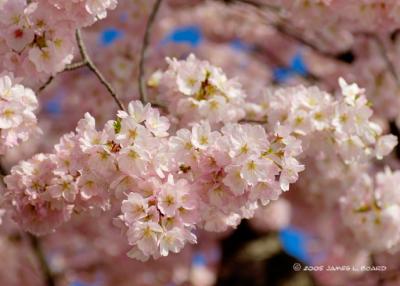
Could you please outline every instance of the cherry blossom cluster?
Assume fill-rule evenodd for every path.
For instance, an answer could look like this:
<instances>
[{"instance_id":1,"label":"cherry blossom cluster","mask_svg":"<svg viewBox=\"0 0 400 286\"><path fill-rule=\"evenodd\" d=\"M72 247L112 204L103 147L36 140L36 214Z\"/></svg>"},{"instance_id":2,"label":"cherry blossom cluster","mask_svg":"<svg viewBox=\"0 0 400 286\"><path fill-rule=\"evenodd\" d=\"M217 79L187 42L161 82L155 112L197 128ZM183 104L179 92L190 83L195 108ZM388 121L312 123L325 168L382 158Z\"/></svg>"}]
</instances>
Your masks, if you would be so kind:
<instances>
[{"instance_id":1,"label":"cherry blossom cluster","mask_svg":"<svg viewBox=\"0 0 400 286\"><path fill-rule=\"evenodd\" d=\"M149 82L150 86L159 86L160 92L158 99L159 101L167 104L169 113L176 116L185 124L198 121L202 119L207 119L211 124L220 123L236 122L244 117L245 113L243 107L246 96L239 82L234 79L228 79L224 72L219 68L212 65L208 62L197 59L192 53L186 60L167 59L169 67L165 72L157 71L151 78Z\"/></svg>"},{"instance_id":2,"label":"cherry blossom cluster","mask_svg":"<svg viewBox=\"0 0 400 286\"><path fill-rule=\"evenodd\" d=\"M90 211L100 209L105 210L109 208L109 198L107 180L112 180L111 176L115 170L109 157L110 147L106 130L102 133L95 131L95 119L88 114L79 122L75 133L71 133L64 135L56 146L54 154L38 154L28 161L23 161L12 169L11 174L3 178L8 188L4 198L13 206L13 218L25 229L36 234L42 234L47 233L70 219L73 212L78 213L85 210Z\"/></svg>"},{"instance_id":3,"label":"cherry blossom cluster","mask_svg":"<svg viewBox=\"0 0 400 286\"><path fill-rule=\"evenodd\" d=\"M13 208L13 219L23 228L33 233L40 234L46 233L51 229L68 220L71 216L72 208L66 206L63 200L54 198L50 190L55 189L59 185L55 183L56 177L53 173L56 167L55 163L51 159L49 154L38 154L28 161L24 161L13 168L12 174L4 178L6 184L8 189L4 196L6 203L9 198ZM71 181L71 178L65 178L64 190L66 190L65 194L71 194L72 184L66 180Z\"/></svg>"},{"instance_id":4,"label":"cherry blossom cluster","mask_svg":"<svg viewBox=\"0 0 400 286\"><path fill-rule=\"evenodd\" d=\"M191 132L186 129L179 130L170 140L171 147L176 156L174 160L179 166L180 170L186 171L186 175L195 176L195 186L207 204L206 209L201 212L208 218L204 220L206 230L221 231L231 224L235 226L237 218L246 217L246 213L252 215L252 204L258 202L264 205L278 197L282 190L287 191L289 184L297 181L297 174L305 168L295 159L302 151L298 141L292 137L285 138L273 135L267 135L265 131L261 126L245 124L229 124L224 126L220 132L212 131L208 123L202 123L194 125Z\"/></svg>"},{"instance_id":5,"label":"cherry blossom cluster","mask_svg":"<svg viewBox=\"0 0 400 286\"><path fill-rule=\"evenodd\" d=\"M390 251L394 252L398 250L400 245L400 226L399 222L400 212L399 182L400 178L400 171L392 171L387 167L384 172L379 172L374 177L366 173L362 174L351 188L340 200L343 220L345 225L349 227L360 245L364 248L375 252Z\"/></svg>"},{"instance_id":6,"label":"cherry blossom cluster","mask_svg":"<svg viewBox=\"0 0 400 286\"><path fill-rule=\"evenodd\" d=\"M209 231L221 231L238 224L243 217L251 217L259 202L266 204L269 200L277 199L281 191L275 177L281 173L282 186L297 179L297 172L303 170L302 166L298 164L291 174L289 170L282 171L272 159L274 152L282 152L282 157L276 161L289 160L297 161L288 155L295 153L288 147L286 153L281 150L274 150L269 154L262 154L268 149L269 143L264 130L260 127L233 125L225 126L220 132L212 131L208 122L193 125L192 130L184 129L179 130L176 135L169 138L165 147L165 155L158 154L157 165L163 168L158 171L168 172L168 177L158 175L137 184L131 177L137 175L133 167L128 168L134 173L117 188L137 191L129 193L128 198L122 202L123 220L127 228L128 241L134 246L129 253L130 256L144 260L151 256L155 258L167 255L169 251L178 252L183 247L186 241L193 243L197 239L191 231L198 225ZM136 158L129 158L130 166Z\"/></svg>"},{"instance_id":7,"label":"cherry blossom cluster","mask_svg":"<svg viewBox=\"0 0 400 286\"><path fill-rule=\"evenodd\" d=\"M196 238L191 231L197 226L209 231L223 231L230 227L235 226L244 218L252 217L258 207L278 198L282 190L287 190L289 184L297 181L298 173L304 169L294 157L302 151L294 140L275 137L269 138L263 128L259 126L232 124L224 126L220 131L213 131L208 122L201 122L194 125L191 130L185 129L178 130L175 136L170 137L157 153L149 158L138 151L146 148L126 152L122 146L121 154L131 154L118 162L121 170L131 176L124 178L116 188L130 192L127 199L122 202L122 219L127 229L128 240L133 247L129 253L130 256L146 261L149 256L157 257L167 255L169 251L178 252L186 242L195 242ZM153 163L151 179L134 180L138 175L137 168L145 168L147 164L137 163L142 158ZM125 124L124 117L121 123L121 135ZM125 168L125 163L130 168Z\"/></svg>"},{"instance_id":8,"label":"cherry blossom cluster","mask_svg":"<svg viewBox=\"0 0 400 286\"><path fill-rule=\"evenodd\" d=\"M38 102L34 92L30 89L23 86L11 75L4 75L0 77L0 155L5 154L7 151L23 142L28 140L31 136L40 132L40 130L37 126L37 121L35 113L34 113L38 107Z\"/></svg>"},{"instance_id":9,"label":"cherry blossom cluster","mask_svg":"<svg viewBox=\"0 0 400 286\"><path fill-rule=\"evenodd\" d=\"M100 18L105 18L107 9L115 8L117 0L82 0L77 1L43 0L32 1L20 0L5 0L0 6L0 45L1 49L0 54L3 70L10 70L16 75L25 78L26 82L33 83L44 81L49 76L61 71L68 64L72 62L75 43L75 29L90 25Z\"/></svg>"},{"instance_id":10,"label":"cherry blossom cluster","mask_svg":"<svg viewBox=\"0 0 400 286\"><path fill-rule=\"evenodd\" d=\"M269 127L280 134L290 134L302 138L304 150L311 145L310 152L314 153L318 150L333 150L347 163L366 160L372 157L380 159L390 153L397 143L397 138L392 135L382 135L382 127L370 120L373 113L369 103L364 94L365 90L360 88L355 84L348 84L340 78L341 94L336 98L316 87L292 87L266 91L260 104L253 110L256 117L267 120ZM312 145L312 142L325 142L319 146Z\"/></svg>"},{"instance_id":11,"label":"cherry blossom cluster","mask_svg":"<svg viewBox=\"0 0 400 286\"><path fill-rule=\"evenodd\" d=\"M196 238L192 231L198 226L210 231L222 231L239 223L241 219L251 217L258 207L278 198L282 190L288 190L289 184L295 182L304 167L294 158L302 151L299 142L292 137L269 136L261 126L233 124L226 125L219 131L213 131L208 122L202 122L193 126L192 130L184 129L178 130L175 136L168 137L169 121L148 105L144 106L139 102L131 102L127 112L119 111L117 120L109 121L102 131L96 131L94 119L88 114L79 122L75 133L65 135L56 147L54 154L39 154L30 160L22 162L11 170L11 174L5 178L8 190L6 196L13 207L16 219L24 229L40 234L50 231L70 218L73 212L107 209L112 201L126 197L121 204L122 214L117 221L125 229L132 248L128 255L144 260L151 256L157 257L180 251L186 242L194 243Z\"/></svg>"}]
</instances>

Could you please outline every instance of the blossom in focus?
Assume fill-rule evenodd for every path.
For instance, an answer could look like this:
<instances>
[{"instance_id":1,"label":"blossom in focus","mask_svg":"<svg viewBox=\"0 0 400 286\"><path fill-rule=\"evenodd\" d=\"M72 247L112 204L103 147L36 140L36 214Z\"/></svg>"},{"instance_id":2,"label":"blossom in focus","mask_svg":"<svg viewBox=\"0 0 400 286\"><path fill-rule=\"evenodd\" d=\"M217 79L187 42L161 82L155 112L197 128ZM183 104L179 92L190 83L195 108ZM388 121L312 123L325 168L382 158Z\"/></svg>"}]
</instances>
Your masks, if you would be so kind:
<instances>
[{"instance_id":1,"label":"blossom in focus","mask_svg":"<svg viewBox=\"0 0 400 286\"><path fill-rule=\"evenodd\" d=\"M9 150L17 146L22 142L26 141L33 135L40 133L40 130L37 126L37 119L35 113L38 107L38 102L35 93L30 89L23 86L11 75L4 75L0 77L0 154L4 154Z\"/></svg>"}]
</instances>

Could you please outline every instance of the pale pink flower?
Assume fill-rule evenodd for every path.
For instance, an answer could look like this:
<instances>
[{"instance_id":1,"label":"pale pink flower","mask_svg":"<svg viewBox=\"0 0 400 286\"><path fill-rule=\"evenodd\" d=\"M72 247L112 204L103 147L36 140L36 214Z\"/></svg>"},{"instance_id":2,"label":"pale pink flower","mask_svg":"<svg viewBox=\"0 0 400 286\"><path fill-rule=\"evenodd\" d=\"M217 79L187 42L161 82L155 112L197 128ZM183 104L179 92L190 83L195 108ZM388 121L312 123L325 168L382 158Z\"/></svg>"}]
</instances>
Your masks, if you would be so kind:
<instances>
[{"instance_id":1,"label":"pale pink flower","mask_svg":"<svg viewBox=\"0 0 400 286\"><path fill-rule=\"evenodd\" d=\"M140 194L134 193L129 193L128 198L122 202L121 210L124 216L124 220L129 223L132 223L146 216L147 208L148 210L148 205L147 200L143 198Z\"/></svg>"}]
</instances>

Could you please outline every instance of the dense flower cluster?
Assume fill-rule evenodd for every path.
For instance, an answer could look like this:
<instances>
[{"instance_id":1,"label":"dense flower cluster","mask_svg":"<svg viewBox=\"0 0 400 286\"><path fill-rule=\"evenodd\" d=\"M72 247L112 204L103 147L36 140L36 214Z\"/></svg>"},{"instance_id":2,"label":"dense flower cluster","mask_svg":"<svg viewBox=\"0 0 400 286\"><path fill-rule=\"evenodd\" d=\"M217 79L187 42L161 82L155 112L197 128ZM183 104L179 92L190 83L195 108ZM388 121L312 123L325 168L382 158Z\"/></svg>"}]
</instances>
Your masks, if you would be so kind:
<instances>
[{"instance_id":1,"label":"dense flower cluster","mask_svg":"<svg viewBox=\"0 0 400 286\"><path fill-rule=\"evenodd\" d=\"M377 173L374 178L367 174L362 174L354 185L341 199L342 212L343 220L354 234L358 242L365 248L375 252L380 252L389 250L393 252L398 251L400 244L400 226L399 222L400 210L400 200L398 183L400 179L400 171L393 172L388 168L383 172Z\"/></svg>"},{"instance_id":2,"label":"dense flower cluster","mask_svg":"<svg viewBox=\"0 0 400 286\"><path fill-rule=\"evenodd\" d=\"M8 0L0 5L0 45L1 49L0 54L2 69L11 71L18 76L24 77L26 81L34 83L41 80L45 80L47 76L52 75L62 70L66 64L71 63L75 46L75 29L90 25L98 19L106 16L106 10L115 8L117 0L86 0L72 1L46 0L31 1L21 0Z\"/></svg>"},{"instance_id":3,"label":"dense flower cluster","mask_svg":"<svg viewBox=\"0 0 400 286\"><path fill-rule=\"evenodd\" d=\"M239 82L234 79L228 79L221 69L212 65L208 62L199 60L192 54L185 60L167 59L169 67L164 73L156 72L152 77L149 82L151 86L159 86L160 94L158 98L160 102L167 103L168 110L171 114L179 117L181 121L185 124L198 121L202 119L207 119L211 124L220 123L236 122L244 117L245 113L243 104L246 97Z\"/></svg>"},{"instance_id":4,"label":"dense flower cluster","mask_svg":"<svg viewBox=\"0 0 400 286\"><path fill-rule=\"evenodd\" d=\"M22 228L37 234L42 234L48 232L52 228L59 225L69 219L72 211L71 207L67 207L61 199L54 198L50 192L51 188L57 186L53 172L56 166L51 160L49 155L42 154L38 154L30 160L23 162L14 168L12 175L4 178L10 192L5 194L5 200L9 195L13 198L11 202L15 212L13 216L14 220L18 222ZM70 177L65 177L64 184L65 194L72 194L72 184L66 180L72 181Z\"/></svg>"},{"instance_id":5,"label":"dense flower cluster","mask_svg":"<svg viewBox=\"0 0 400 286\"><path fill-rule=\"evenodd\" d=\"M39 132L40 130L37 126L37 120L34 113L38 107L37 99L34 93L31 89L27 88L20 84L18 84L18 80L14 79L12 75L4 75L0 77L0 154L5 154L10 149L29 139L32 135Z\"/></svg>"},{"instance_id":6,"label":"dense flower cluster","mask_svg":"<svg viewBox=\"0 0 400 286\"><path fill-rule=\"evenodd\" d=\"M304 87L282 88L274 90L267 90L256 114L262 119L266 119L270 128L281 134L292 134L302 139L305 150L312 145L309 151L315 153L319 148L326 151L333 150L342 158L345 163L360 161L373 157L380 159L388 154L397 143L397 138L392 135L382 135L382 130L379 125L370 120L373 112L364 94L364 89L359 88L356 84L348 84L340 78L341 94L337 99L315 87ZM315 147L311 142L325 142Z\"/></svg>"},{"instance_id":7,"label":"dense flower cluster","mask_svg":"<svg viewBox=\"0 0 400 286\"><path fill-rule=\"evenodd\" d=\"M197 224L211 231L223 231L229 226L236 226L243 217L251 217L259 204L265 205L271 200L276 200L283 189L288 190L289 184L295 182L303 168L295 158L302 150L294 138L269 137L261 126L232 124L225 126L220 132L212 130L207 121L194 125L192 130L180 129L175 136L167 138L169 122L155 110L138 102L129 104L128 112L119 111L117 121L109 121L103 131L96 131L94 119L88 114L79 123L75 133L67 134L55 148L56 153L48 155L40 154L12 169L11 174L4 179L7 184L9 200L14 206L16 220L26 229L39 234L53 229L69 218L72 212L95 209L106 209L114 195L108 192L113 189L116 198L127 197L122 203L122 220L127 229L128 241L134 246L129 255L142 259L167 255L169 251L178 252L187 241L195 243L196 239L192 231Z\"/></svg>"}]
</instances>

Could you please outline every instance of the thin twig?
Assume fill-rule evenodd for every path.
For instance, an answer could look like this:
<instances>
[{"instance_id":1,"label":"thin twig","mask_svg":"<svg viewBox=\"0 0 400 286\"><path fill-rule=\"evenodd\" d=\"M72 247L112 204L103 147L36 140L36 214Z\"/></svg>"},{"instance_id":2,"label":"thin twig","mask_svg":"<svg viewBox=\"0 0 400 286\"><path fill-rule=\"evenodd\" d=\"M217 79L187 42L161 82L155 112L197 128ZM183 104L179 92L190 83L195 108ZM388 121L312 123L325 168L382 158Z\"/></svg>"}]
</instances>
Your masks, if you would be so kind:
<instances>
[{"instance_id":1,"label":"thin twig","mask_svg":"<svg viewBox=\"0 0 400 286\"><path fill-rule=\"evenodd\" d=\"M239 123L246 124L258 124L263 125L268 123L268 121L266 120L250 119L245 119L247 118L240 120Z\"/></svg>"},{"instance_id":2,"label":"thin twig","mask_svg":"<svg viewBox=\"0 0 400 286\"><path fill-rule=\"evenodd\" d=\"M70 64L65 67L64 71L70 71L78 69L83 67L87 65L87 62L85 61L78 61L80 62L72 63Z\"/></svg>"},{"instance_id":3,"label":"thin twig","mask_svg":"<svg viewBox=\"0 0 400 286\"><path fill-rule=\"evenodd\" d=\"M37 92L38 93L42 92L45 88L51 84L54 79L54 76L50 76L48 80L41 86L39 88Z\"/></svg>"},{"instance_id":4,"label":"thin twig","mask_svg":"<svg viewBox=\"0 0 400 286\"><path fill-rule=\"evenodd\" d=\"M143 103L148 102L148 99L146 87L145 77L144 73L145 73L144 69L146 57L148 51L147 51L149 44L152 28L157 14L161 5L162 0L156 0L150 15L148 19L146 28L143 40L142 49L141 48L139 67L139 74L138 81L140 98Z\"/></svg>"},{"instance_id":5,"label":"thin twig","mask_svg":"<svg viewBox=\"0 0 400 286\"><path fill-rule=\"evenodd\" d=\"M125 108L115 91L111 85L105 78L93 62L87 52L86 48L82 39L81 33L79 29L77 29L76 32L76 39L80 52L82 58L82 62L78 63L78 67L81 67L86 66L94 73L101 83L105 86L107 90L113 98L121 110L125 110Z\"/></svg>"},{"instance_id":6,"label":"thin twig","mask_svg":"<svg viewBox=\"0 0 400 286\"><path fill-rule=\"evenodd\" d=\"M68 71L72 71L88 65L87 64L85 61L80 61L78 62L69 64L65 66L64 70L60 72L60 73ZM37 92L39 93L43 91L47 86L51 84L55 77L54 75L50 76L46 82L40 87L39 88Z\"/></svg>"},{"instance_id":7,"label":"thin twig","mask_svg":"<svg viewBox=\"0 0 400 286\"><path fill-rule=\"evenodd\" d=\"M39 264L45 281L45 285L48 286L55 286L56 284L55 278L46 260L40 241L37 237L33 235L28 233L27 235L33 251L37 259Z\"/></svg>"},{"instance_id":8,"label":"thin twig","mask_svg":"<svg viewBox=\"0 0 400 286\"><path fill-rule=\"evenodd\" d=\"M275 12L277 12L281 11L281 8L277 6L275 6L271 4L266 3L262 3L252 0L221 0L224 2L228 4L233 3L241 3L252 6L259 9L262 8L267 8Z\"/></svg>"}]
</instances>

